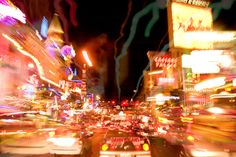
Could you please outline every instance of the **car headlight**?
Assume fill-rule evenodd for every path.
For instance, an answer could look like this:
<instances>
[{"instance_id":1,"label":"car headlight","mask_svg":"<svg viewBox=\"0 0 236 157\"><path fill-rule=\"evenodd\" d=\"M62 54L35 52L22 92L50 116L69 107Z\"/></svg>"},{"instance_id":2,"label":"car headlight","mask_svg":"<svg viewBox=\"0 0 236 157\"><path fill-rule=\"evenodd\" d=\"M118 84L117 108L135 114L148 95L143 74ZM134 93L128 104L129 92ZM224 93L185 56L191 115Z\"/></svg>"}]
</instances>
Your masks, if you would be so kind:
<instances>
[{"instance_id":1,"label":"car headlight","mask_svg":"<svg viewBox=\"0 0 236 157\"><path fill-rule=\"evenodd\" d=\"M143 147L143 150L148 151L149 149L149 145L146 143L144 143L142 147Z\"/></svg>"},{"instance_id":2,"label":"car headlight","mask_svg":"<svg viewBox=\"0 0 236 157\"><path fill-rule=\"evenodd\" d=\"M102 147L103 152L104 151L108 150L109 146L107 144L103 144Z\"/></svg>"}]
</instances>

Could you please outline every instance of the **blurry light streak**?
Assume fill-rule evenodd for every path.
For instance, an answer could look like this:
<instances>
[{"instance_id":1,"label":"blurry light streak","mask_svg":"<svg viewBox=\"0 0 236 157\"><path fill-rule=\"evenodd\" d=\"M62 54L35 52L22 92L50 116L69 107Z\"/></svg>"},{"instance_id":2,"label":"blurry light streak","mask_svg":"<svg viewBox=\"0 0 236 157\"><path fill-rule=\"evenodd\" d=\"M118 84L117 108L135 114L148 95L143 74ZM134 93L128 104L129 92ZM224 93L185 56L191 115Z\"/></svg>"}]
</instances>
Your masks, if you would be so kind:
<instances>
[{"instance_id":1,"label":"blurry light streak","mask_svg":"<svg viewBox=\"0 0 236 157\"><path fill-rule=\"evenodd\" d=\"M118 98L120 99L121 94L120 83L120 78L119 80L120 74L120 62L121 58L122 58L127 55L128 48L132 42L132 41L134 38L136 31L138 23L140 18L147 14L148 14L148 13L152 8L155 3L152 3L150 4L135 15L132 21L132 24L130 30L130 34L128 38L125 42L123 46L122 47L121 53L117 57L115 61L115 66L116 78L116 82L118 90Z\"/></svg>"},{"instance_id":2,"label":"blurry light streak","mask_svg":"<svg viewBox=\"0 0 236 157\"><path fill-rule=\"evenodd\" d=\"M222 9L229 10L232 6L235 1L236 0L226 0L228 1L224 0L219 1L221 2L217 2L210 4L210 6L208 7L212 8L213 12L213 20L216 20L219 16Z\"/></svg>"},{"instance_id":3,"label":"blurry light streak","mask_svg":"<svg viewBox=\"0 0 236 157\"><path fill-rule=\"evenodd\" d=\"M6 34L2 33L2 36L6 38L8 40L13 43L13 46L14 44L17 48L21 49L22 48L20 44L16 41L10 37Z\"/></svg>"},{"instance_id":4,"label":"blurry light streak","mask_svg":"<svg viewBox=\"0 0 236 157\"><path fill-rule=\"evenodd\" d=\"M16 41L7 35L3 33L2 34L3 36L16 46L17 50L24 55L27 56L33 60L36 65L37 69L38 69L39 75L41 79L54 85L58 87L59 87L61 86L57 83L43 76L44 74L44 72L42 66L40 64L39 60L28 52L22 49L21 45Z\"/></svg>"},{"instance_id":5,"label":"blurry light streak","mask_svg":"<svg viewBox=\"0 0 236 157\"><path fill-rule=\"evenodd\" d=\"M236 97L236 92L235 94L231 93L230 94L228 93L229 94L223 93L225 94L212 94L210 97L210 99L219 98L232 98Z\"/></svg>"},{"instance_id":6,"label":"blurry light streak","mask_svg":"<svg viewBox=\"0 0 236 157\"><path fill-rule=\"evenodd\" d=\"M12 7L13 6L7 6L0 3L0 12L1 18L5 16L8 16L16 19L22 22L22 23L26 23L26 18L24 13L23 12L22 13L20 9Z\"/></svg>"},{"instance_id":7,"label":"blurry light streak","mask_svg":"<svg viewBox=\"0 0 236 157\"><path fill-rule=\"evenodd\" d=\"M49 69L49 73L50 73L55 76L56 76L56 74L50 70Z\"/></svg>"},{"instance_id":8,"label":"blurry light streak","mask_svg":"<svg viewBox=\"0 0 236 157\"><path fill-rule=\"evenodd\" d=\"M117 47L119 41L121 41L119 40L123 38L124 34L124 32L123 32L126 25L130 16L132 8L132 0L129 0L128 5L128 9L127 14L121 26L120 31L119 30L120 35L115 42L115 46L114 51L115 49L115 57L117 54L117 50L118 52Z\"/></svg>"},{"instance_id":9,"label":"blurry light streak","mask_svg":"<svg viewBox=\"0 0 236 157\"><path fill-rule=\"evenodd\" d=\"M76 17L77 3L74 2L74 0L66 0L66 1L70 6L70 20L74 27L75 25L75 27L78 26L78 21L77 23Z\"/></svg>"},{"instance_id":10,"label":"blurry light streak","mask_svg":"<svg viewBox=\"0 0 236 157\"><path fill-rule=\"evenodd\" d=\"M76 140L76 138L70 137L62 137L58 138L48 138L47 141L52 142L54 144L58 146L73 146L71 145L75 144Z\"/></svg>"},{"instance_id":11,"label":"blurry light streak","mask_svg":"<svg viewBox=\"0 0 236 157\"><path fill-rule=\"evenodd\" d=\"M220 77L218 78L210 79L199 83L194 86L194 89L198 91L209 88L212 88L221 86L225 84L225 77Z\"/></svg>"},{"instance_id":12,"label":"blurry light streak","mask_svg":"<svg viewBox=\"0 0 236 157\"><path fill-rule=\"evenodd\" d=\"M148 76L149 75L162 74L163 72L163 70L158 70L160 71L154 71L148 72Z\"/></svg>"},{"instance_id":13,"label":"blurry light streak","mask_svg":"<svg viewBox=\"0 0 236 157\"><path fill-rule=\"evenodd\" d=\"M214 114L221 114L225 113L224 109L217 107L213 107L209 108L206 110Z\"/></svg>"},{"instance_id":14,"label":"blurry light streak","mask_svg":"<svg viewBox=\"0 0 236 157\"><path fill-rule=\"evenodd\" d=\"M88 55L87 51L83 50L82 52L83 56L85 59L87 63L91 68L93 65Z\"/></svg>"},{"instance_id":15,"label":"blurry light streak","mask_svg":"<svg viewBox=\"0 0 236 157\"><path fill-rule=\"evenodd\" d=\"M220 153L222 152L213 152L206 149L198 149L194 150L191 150L191 154L195 157L210 157L223 156L221 157L226 156L227 156L226 152L225 151L223 155L222 153L224 152Z\"/></svg>"},{"instance_id":16,"label":"blurry light streak","mask_svg":"<svg viewBox=\"0 0 236 157\"><path fill-rule=\"evenodd\" d=\"M0 135L9 135L22 134L26 134L28 132L21 131L18 131L14 132L0 132Z\"/></svg>"},{"instance_id":17,"label":"blurry light streak","mask_svg":"<svg viewBox=\"0 0 236 157\"><path fill-rule=\"evenodd\" d=\"M39 39L41 42L43 40L38 31L36 29L35 35L36 33L36 35Z\"/></svg>"},{"instance_id":18,"label":"blurry light streak","mask_svg":"<svg viewBox=\"0 0 236 157\"><path fill-rule=\"evenodd\" d=\"M227 33L227 31L221 32L219 31L209 32L203 31L205 32L185 32L184 34L186 39L187 37L187 40L193 40L205 42L210 42L208 43L215 42L229 42L236 39L236 32L231 31L233 32L228 31Z\"/></svg>"}]
</instances>

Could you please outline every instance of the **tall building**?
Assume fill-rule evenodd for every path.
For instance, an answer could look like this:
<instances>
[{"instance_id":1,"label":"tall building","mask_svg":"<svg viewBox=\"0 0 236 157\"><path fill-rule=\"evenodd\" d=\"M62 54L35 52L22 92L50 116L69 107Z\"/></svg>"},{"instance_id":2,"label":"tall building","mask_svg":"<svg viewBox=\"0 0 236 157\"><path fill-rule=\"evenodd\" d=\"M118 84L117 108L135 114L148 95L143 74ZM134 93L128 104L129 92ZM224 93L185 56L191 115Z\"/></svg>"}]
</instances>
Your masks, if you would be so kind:
<instances>
[{"instance_id":1,"label":"tall building","mask_svg":"<svg viewBox=\"0 0 236 157\"><path fill-rule=\"evenodd\" d=\"M64 44L63 36L64 32L61 25L58 14L54 14L54 15L49 26L48 30L48 34L47 38L45 42L46 47L48 50L51 56L55 57L60 54L59 53L60 49Z\"/></svg>"}]
</instances>

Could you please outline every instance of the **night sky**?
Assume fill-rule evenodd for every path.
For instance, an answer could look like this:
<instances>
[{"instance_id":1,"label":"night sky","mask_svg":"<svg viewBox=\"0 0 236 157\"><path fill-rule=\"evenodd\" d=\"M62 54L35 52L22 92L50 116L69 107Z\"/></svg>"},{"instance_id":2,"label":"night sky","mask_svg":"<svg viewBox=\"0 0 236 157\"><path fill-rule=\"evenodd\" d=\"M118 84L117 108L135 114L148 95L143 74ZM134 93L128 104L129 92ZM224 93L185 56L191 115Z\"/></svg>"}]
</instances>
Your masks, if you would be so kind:
<instances>
[{"instance_id":1,"label":"night sky","mask_svg":"<svg viewBox=\"0 0 236 157\"><path fill-rule=\"evenodd\" d=\"M74 0L15 0L14 2L21 10L27 14L28 19L34 26L39 28L43 15L50 21L55 12L65 16L65 20L61 19L63 27L68 26L64 31L66 33L65 38L67 44L73 44L77 53L75 60L80 64L82 63L80 55L80 50L87 49L95 66L91 70L93 74L101 80L100 86L104 87L104 91L101 91L107 99L122 97L120 98L130 98L134 94L133 90L136 89L138 80L148 63L148 59L146 54L148 50L160 51L168 42L167 14L167 10L165 6L166 0L157 0L156 2L151 0L140 0L136 1L132 0ZM220 5L215 5L215 12L218 11L215 15L214 28L216 30L236 30L235 10L236 6L236 0L219 1L221 0L212 2ZM120 85L120 90L118 90L115 77L119 75L116 75L115 61L119 55L121 60L119 77ZM154 18L156 20L150 30L150 35L145 31L149 22ZM126 54L122 54L124 50L128 50ZM75 10L75 14L72 13L71 10ZM75 3L70 6L70 2ZM142 82L139 86L142 87ZM60 6L56 5L57 2Z\"/></svg>"}]
</instances>

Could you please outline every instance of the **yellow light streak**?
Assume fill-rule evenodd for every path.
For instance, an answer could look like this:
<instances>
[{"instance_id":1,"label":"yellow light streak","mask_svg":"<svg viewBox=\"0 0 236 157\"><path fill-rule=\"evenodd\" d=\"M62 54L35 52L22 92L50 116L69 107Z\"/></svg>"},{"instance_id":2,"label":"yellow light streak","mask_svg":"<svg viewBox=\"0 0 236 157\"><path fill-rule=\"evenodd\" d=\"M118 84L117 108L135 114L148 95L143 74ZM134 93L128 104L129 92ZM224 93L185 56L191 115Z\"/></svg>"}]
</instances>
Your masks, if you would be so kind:
<instances>
[{"instance_id":1,"label":"yellow light streak","mask_svg":"<svg viewBox=\"0 0 236 157\"><path fill-rule=\"evenodd\" d=\"M163 70L158 70L160 71L152 71L148 73L148 75L152 75L159 74L163 73Z\"/></svg>"}]
</instances>

